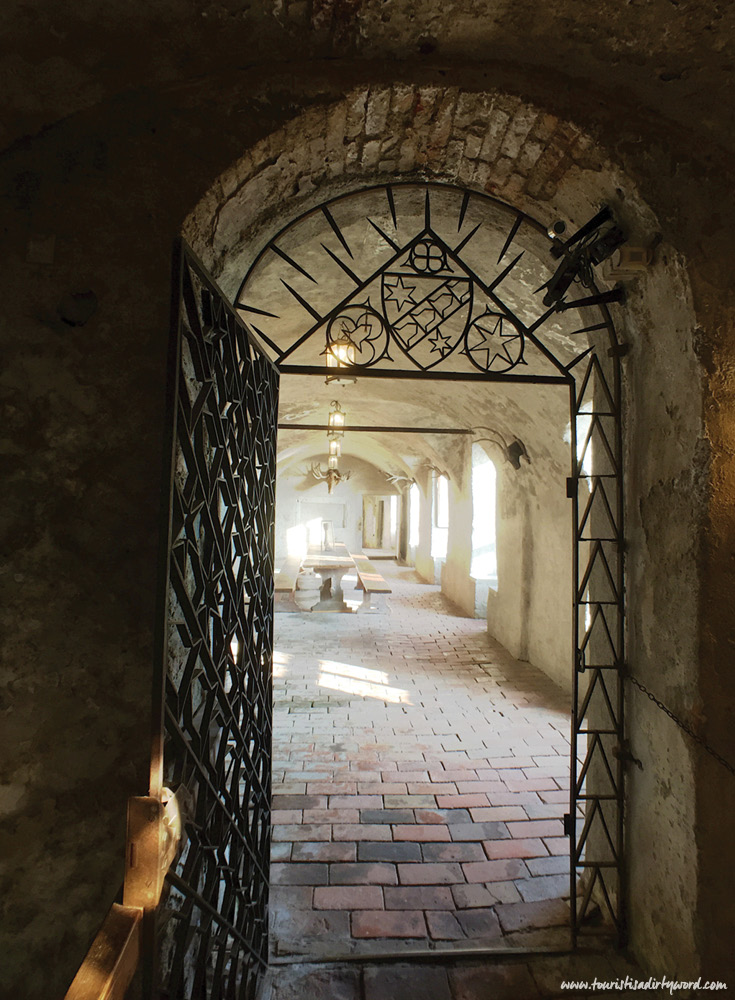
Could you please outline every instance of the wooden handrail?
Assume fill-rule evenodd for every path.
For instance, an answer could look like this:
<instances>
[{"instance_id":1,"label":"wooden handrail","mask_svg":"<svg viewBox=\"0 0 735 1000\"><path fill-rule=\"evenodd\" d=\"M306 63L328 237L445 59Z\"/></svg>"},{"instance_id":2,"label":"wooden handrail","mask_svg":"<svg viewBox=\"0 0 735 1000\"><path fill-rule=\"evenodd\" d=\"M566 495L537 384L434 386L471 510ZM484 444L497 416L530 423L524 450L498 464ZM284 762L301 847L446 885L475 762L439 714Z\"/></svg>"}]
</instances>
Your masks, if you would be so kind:
<instances>
[{"instance_id":1,"label":"wooden handrail","mask_svg":"<svg viewBox=\"0 0 735 1000\"><path fill-rule=\"evenodd\" d=\"M123 1000L137 968L141 951L141 931L143 912L141 908L113 904L100 930L96 936L66 995L66 1000Z\"/></svg>"},{"instance_id":2,"label":"wooden handrail","mask_svg":"<svg viewBox=\"0 0 735 1000\"><path fill-rule=\"evenodd\" d=\"M128 801L125 877L123 889L123 904L113 904L65 996L65 1000L123 1000L141 959L144 947L143 930L145 917L155 910L160 900L166 872L176 855L181 838L182 827L177 798L167 789L163 789L163 797L131 797Z\"/></svg>"}]
</instances>

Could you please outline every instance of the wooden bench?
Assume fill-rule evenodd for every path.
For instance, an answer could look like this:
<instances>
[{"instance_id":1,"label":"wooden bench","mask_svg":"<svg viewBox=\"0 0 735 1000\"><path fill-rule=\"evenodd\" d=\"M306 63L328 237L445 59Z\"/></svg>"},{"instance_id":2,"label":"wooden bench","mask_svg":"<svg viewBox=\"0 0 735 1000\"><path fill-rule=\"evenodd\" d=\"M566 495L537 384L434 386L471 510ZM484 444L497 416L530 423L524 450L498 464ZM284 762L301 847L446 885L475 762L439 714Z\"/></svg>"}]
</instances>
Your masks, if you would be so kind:
<instances>
[{"instance_id":1,"label":"wooden bench","mask_svg":"<svg viewBox=\"0 0 735 1000\"><path fill-rule=\"evenodd\" d=\"M293 593L301 565L301 556L288 556L274 573L275 605L275 610L299 610L293 599Z\"/></svg>"},{"instance_id":2,"label":"wooden bench","mask_svg":"<svg viewBox=\"0 0 735 1000\"><path fill-rule=\"evenodd\" d=\"M358 611L362 612L373 611L387 611L387 595L392 592L385 579L380 575L367 557L362 553L349 553L356 566L358 581L357 588L363 591L363 601Z\"/></svg>"}]
</instances>

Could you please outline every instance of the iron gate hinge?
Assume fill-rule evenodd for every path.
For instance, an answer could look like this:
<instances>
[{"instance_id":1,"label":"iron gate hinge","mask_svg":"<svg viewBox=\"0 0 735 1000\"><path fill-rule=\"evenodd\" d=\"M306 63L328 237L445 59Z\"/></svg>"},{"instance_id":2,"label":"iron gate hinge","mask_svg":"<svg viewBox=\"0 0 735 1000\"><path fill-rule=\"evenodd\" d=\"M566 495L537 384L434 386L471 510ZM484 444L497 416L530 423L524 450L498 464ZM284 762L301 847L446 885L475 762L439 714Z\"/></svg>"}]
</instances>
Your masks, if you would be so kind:
<instances>
[{"instance_id":1,"label":"iron gate hinge","mask_svg":"<svg viewBox=\"0 0 735 1000\"><path fill-rule=\"evenodd\" d=\"M574 836L574 830L571 815L571 813L565 813L563 816L563 829L564 835L570 837Z\"/></svg>"},{"instance_id":2,"label":"iron gate hinge","mask_svg":"<svg viewBox=\"0 0 735 1000\"><path fill-rule=\"evenodd\" d=\"M575 496L577 487L578 479L575 477L568 477L566 480L566 492L567 498L571 499Z\"/></svg>"}]
</instances>

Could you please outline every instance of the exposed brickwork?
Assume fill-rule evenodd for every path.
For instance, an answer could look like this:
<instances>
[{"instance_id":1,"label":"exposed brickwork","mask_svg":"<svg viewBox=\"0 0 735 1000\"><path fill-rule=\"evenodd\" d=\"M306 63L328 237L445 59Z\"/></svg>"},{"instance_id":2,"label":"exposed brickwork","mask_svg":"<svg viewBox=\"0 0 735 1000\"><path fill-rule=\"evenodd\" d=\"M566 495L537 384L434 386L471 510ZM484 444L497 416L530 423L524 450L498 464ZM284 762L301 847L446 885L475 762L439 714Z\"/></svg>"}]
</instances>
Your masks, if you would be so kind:
<instances>
[{"instance_id":1,"label":"exposed brickwork","mask_svg":"<svg viewBox=\"0 0 735 1000\"><path fill-rule=\"evenodd\" d=\"M499 93L466 92L453 88L395 86L353 90L342 102L328 107L312 107L255 146L218 181L219 207L210 226L211 265L221 274L225 256L235 250L259 219L279 211L281 205L295 193L317 201L324 197L325 184L343 177L363 178L367 182L418 175L456 183L490 193L536 215L555 215L559 209L552 205L545 211L542 206L554 199L568 171L600 172L606 164L605 153L575 127L513 96ZM191 217L184 232L201 232L203 221Z\"/></svg>"}]
</instances>

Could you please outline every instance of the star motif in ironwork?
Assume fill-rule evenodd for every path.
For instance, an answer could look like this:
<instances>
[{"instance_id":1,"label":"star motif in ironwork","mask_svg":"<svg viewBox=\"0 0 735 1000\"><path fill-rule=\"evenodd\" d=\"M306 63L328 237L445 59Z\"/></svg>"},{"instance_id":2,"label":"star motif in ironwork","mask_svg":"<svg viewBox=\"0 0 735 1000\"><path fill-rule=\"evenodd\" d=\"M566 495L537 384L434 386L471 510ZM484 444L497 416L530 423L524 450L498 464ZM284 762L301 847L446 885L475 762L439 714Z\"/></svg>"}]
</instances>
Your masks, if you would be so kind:
<instances>
[{"instance_id":1,"label":"star motif in ironwork","mask_svg":"<svg viewBox=\"0 0 735 1000\"><path fill-rule=\"evenodd\" d=\"M504 333L504 318L487 310L474 322L474 330L482 339L469 350L474 355L485 353L486 357L485 367L488 371L496 360L509 369L519 362L516 349L514 352L516 356L510 353L510 348L514 341L520 340L520 332L513 327L511 333ZM494 318L495 322L491 330L487 320ZM500 338L500 342L491 340L491 338ZM482 320L487 321L483 326Z\"/></svg>"},{"instance_id":2,"label":"star motif in ironwork","mask_svg":"<svg viewBox=\"0 0 735 1000\"><path fill-rule=\"evenodd\" d=\"M438 328L435 335L436 336L429 338L429 341L432 345L431 353L438 351L443 359L451 350L451 337L448 335L443 335Z\"/></svg>"},{"instance_id":3,"label":"star motif in ironwork","mask_svg":"<svg viewBox=\"0 0 735 1000\"><path fill-rule=\"evenodd\" d=\"M406 303L415 303L413 296L416 286L407 284L403 277L399 276L394 284L390 284L386 279L386 288L391 289L390 294L386 294L386 301L395 302L399 311L404 307Z\"/></svg>"},{"instance_id":4,"label":"star motif in ironwork","mask_svg":"<svg viewBox=\"0 0 735 1000\"><path fill-rule=\"evenodd\" d=\"M503 335L503 318L487 310L475 322L475 328L483 337L483 343L489 338L498 334ZM487 322L483 325L482 320L486 320L486 318L495 318L495 323L491 331Z\"/></svg>"}]
</instances>

